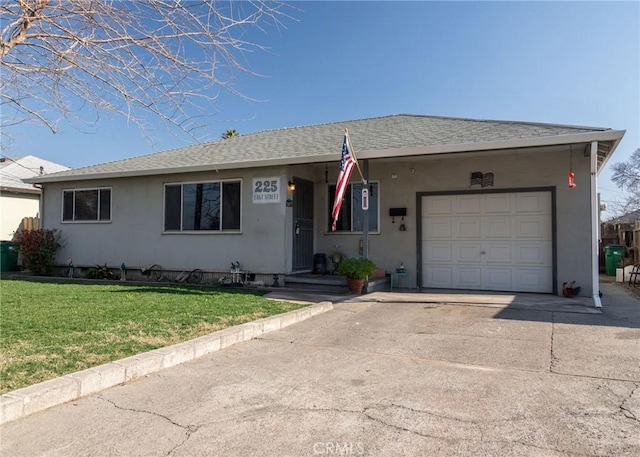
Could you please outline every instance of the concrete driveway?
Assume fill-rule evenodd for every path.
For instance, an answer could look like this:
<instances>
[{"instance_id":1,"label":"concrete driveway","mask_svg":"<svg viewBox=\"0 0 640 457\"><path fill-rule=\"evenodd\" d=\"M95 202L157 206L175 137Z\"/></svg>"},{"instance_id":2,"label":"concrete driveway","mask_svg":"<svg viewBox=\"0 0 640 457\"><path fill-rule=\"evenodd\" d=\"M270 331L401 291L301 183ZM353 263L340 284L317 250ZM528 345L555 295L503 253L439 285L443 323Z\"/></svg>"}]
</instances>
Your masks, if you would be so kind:
<instances>
[{"instance_id":1,"label":"concrete driveway","mask_svg":"<svg viewBox=\"0 0 640 457\"><path fill-rule=\"evenodd\" d=\"M5 456L298 456L536 455L640 455L640 301L611 284L604 285L603 314L579 305L566 308L566 300L553 305L554 297L538 296L531 304L489 303L485 300L437 300L416 294L374 295L335 305L335 309L295 325L190 362L2 426L0 453Z\"/></svg>"}]
</instances>

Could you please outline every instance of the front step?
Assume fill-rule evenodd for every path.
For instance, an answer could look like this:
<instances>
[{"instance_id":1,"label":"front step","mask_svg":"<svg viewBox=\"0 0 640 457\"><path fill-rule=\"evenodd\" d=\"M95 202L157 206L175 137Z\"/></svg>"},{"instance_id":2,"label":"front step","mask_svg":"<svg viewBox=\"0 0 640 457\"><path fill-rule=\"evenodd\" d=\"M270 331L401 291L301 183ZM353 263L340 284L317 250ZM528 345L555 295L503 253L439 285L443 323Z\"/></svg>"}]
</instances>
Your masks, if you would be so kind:
<instances>
[{"instance_id":1,"label":"front step","mask_svg":"<svg viewBox=\"0 0 640 457\"><path fill-rule=\"evenodd\" d=\"M297 274L286 275L284 279L284 287L286 288L302 290L303 289L311 291L341 293L348 294L347 282L345 276L329 275ZM382 278L371 278L366 285L365 293L370 293L375 291L388 290L390 285L390 277L386 276Z\"/></svg>"},{"instance_id":2,"label":"front step","mask_svg":"<svg viewBox=\"0 0 640 457\"><path fill-rule=\"evenodd\" d=\"M284 286L285 288L314 290L319 291L339 293L348 293L346 278L342 276L330 275L296 274L291 275L286 275L284 279Z\"/></svg>"},{"instance_id":3,"label":"front step","mask_svg":"<svg viewBox=\"0 0 640 457\"><path fill-rule=\"evenodd\" d=\"M390 289L390 276L385 276L381 278L370 278L366 287L366 293L370 293L380 291L386 291Z\"/></svg>"}]
</instances>

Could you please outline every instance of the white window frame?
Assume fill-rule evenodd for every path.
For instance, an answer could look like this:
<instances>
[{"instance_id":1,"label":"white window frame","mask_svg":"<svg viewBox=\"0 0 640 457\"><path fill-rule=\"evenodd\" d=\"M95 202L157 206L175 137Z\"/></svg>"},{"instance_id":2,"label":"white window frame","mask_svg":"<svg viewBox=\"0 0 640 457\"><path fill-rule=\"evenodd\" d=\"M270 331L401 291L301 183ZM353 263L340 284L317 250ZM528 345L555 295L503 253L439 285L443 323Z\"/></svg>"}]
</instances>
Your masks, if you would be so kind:
<instances>
[{"instance_id":1,"label":"white window frame","mask_svg":"<svg viewBox=\"0 0 640 457\"><path fill-rule=\"evenodd\" d=\"M351 235L349 234L361 235L363 231L353 231L353 224L354 218L353 203L351 206L351 226L352 230L347 231L343 230L337 230L334 232L328 229L332 221L330 219L331 208L330 207L329 190L330 186L337 186L337 183L329 183L326 185L325 196L327 197L326 202L327 209L326 213L329 219L325 227L325 234L336 235ZM375 235L381 233L380 228L381 217L380 210L381 201L380 194L381 184L379 180L369 180L368 184L377 184L377 230L370 230L366 233ZM360 182L351 182L347 185L351 188L351 195L353 199L353 191L352 186L363 184Z\"/></svg>"},{"instance_id":2,"label":"white window frame","mask_svg":"<svg viewBox=\"0 0 640 457\"><path fill-rule=\"evenodd\" d=\"M162 234L171 235L196 235L200 234L213 235L238 234L242 234L243 218L243 178L226 178L228 179L187 181L167 182L163 184L163 195L162 206L163 210L162 225ZM183 185L201 184L220 183L222 188L222 184L226 182L235 182L240 184L240 228L237 230L223 230L222 228L219 230L183 230L183 206ZM180 230L165 230L166 214L166 191L168 186L179 186L181 187L180 210ZM222 214L220 219L222 224ZM220 210L222 212L222 204Z\"/></svg>"},{"instance_id":3,"label":"white window frame","mask_svg":"<svg viewBox=\"0 0 640 457\"><path fill-rule=\"evenodd\" d=\"M61 203L61 223L66 224L102 224L111 223L113 218L113 187L103 186L101 187L75 188L68 188L62 189L61 196L62 194ZM100 191L105 190L110 190L109 207L109 219L99 220L101 219L91 220L75 220L76 215L75 194L80 191L95 191L98 190L98 197L97 216L99 219L100 213ZM64 220L64 214L65 192L73 192L73 216L72 220Z\"/></svg>"}]
</instances>

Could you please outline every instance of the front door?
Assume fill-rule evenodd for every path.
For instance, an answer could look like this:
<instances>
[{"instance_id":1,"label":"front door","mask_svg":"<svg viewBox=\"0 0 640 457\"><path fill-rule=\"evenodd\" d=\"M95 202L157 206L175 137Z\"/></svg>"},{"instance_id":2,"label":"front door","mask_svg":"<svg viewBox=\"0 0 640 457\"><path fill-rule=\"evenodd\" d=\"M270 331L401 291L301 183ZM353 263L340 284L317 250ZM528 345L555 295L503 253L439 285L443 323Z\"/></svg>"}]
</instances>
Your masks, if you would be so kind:
<instances>
[{"instance_id":1,"label":"front door","mask_svg":"<svg viewBox=\"0 0 640 457\"><path fill-rule=\"evenodd\" d=\"M314 190L314 186L313 182L299 178L294 177L295 190L293 193L293 251L292 266L293 270L311 270L313 266L313 250L314 242L313 238Z\"/></svg>"}]
</instances>

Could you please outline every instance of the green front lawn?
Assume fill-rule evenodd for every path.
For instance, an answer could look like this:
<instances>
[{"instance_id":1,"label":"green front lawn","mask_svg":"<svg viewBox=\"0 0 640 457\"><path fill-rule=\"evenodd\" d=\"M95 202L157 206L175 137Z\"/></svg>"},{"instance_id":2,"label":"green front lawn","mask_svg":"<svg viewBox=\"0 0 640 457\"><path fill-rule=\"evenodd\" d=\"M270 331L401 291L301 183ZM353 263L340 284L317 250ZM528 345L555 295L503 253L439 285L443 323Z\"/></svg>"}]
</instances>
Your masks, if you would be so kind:
<instances>
[{"instance_id":1,"label":"green front lawn","mask_svg":"<svg viewBox=\"0 0 640 457\"><path fill-rule=\"evenodd\" d=\"M21 280L1 280L0 329L0 394L56 377L161 347L181 342L231 326L300 308L304 305L268 300L262 297L263 292L165 285L131 285L109 282L97 285L87 284L52 283Z\"/></svg>"}]
</instances>

